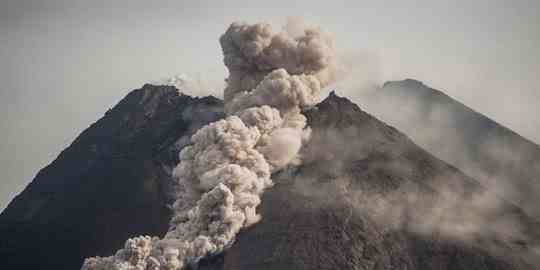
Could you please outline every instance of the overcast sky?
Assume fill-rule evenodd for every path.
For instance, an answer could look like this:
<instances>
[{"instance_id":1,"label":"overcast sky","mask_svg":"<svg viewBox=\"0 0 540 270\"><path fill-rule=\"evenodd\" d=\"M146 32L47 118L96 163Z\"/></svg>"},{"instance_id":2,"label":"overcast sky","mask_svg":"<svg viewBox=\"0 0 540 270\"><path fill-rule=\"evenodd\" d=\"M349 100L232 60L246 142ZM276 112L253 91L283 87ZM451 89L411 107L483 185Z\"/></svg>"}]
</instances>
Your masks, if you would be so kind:
<instances>
[{"instance_id":1,"label":"overcast sky","mask_svg":"<svg viewBox=\"0 0 540 270\"><path fill-rule=\"evenodd\" d=\"M181 73L185 73L214 85L226 76L217 39L231 22L241 20L249 22L269 21L279 29L289 16L301 17L334 34L340 50L354 56L367 73L359 76L373 77L378 81L414 78L440 90L536 142L540 142L540 54L540 1L474 0L446 1L337 1L194 1L34 0L0 0L0 210L33 179L38 170L51 162L74 138L131 90L151 81Z\"/></svg>"}]
</instances>

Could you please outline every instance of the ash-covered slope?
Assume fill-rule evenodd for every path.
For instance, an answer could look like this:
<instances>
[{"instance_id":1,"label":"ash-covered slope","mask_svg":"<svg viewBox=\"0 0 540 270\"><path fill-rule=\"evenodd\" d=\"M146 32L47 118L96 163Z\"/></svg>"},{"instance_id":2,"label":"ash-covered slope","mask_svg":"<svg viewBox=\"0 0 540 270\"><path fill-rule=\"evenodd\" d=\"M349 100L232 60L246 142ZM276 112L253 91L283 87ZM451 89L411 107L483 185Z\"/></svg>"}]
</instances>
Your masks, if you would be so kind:
<instances>
[{"instance_id":1,"label":"ash-covered slope","mask_svg":"<svg viewBox=\"0 0 540 270\"><path fill-rule=\"evenodd\" d=\"M478 180L486 187L492 188L502 196L524 208L526 212L538 219L540 215L537 199L540 195L540 146L524 138L518 134L446 95L440 91L431 88L416 80L408 80L388 82L380 89L360 98L359 103L369 111L384 121L396 127L412 138L418 144L438 157L451 164Z\"/></svg>"},{"instance_id":2,"label":"ash-covered slope","mask_svg":"<svg viewBox=\"0 0 540 270\"><path fill-rule=\"evenodd\" d=\"M303 152L304 162L302 166L281 171L273 176L276 185L264 194L260 210L263 218L261 222L241 232L229 251L201 261L200 269L535 269L526 262L536 246L535 224L518 208L498 199L487 196L478 183L416 146L404 135L362 111L348 100L331 94L326 100L306 113L314 135ZM163 236L171 214L168 209L171 171L178 160L177 154L187 141L188 136L202 125L222 117L222 103L214 98L197 99L178 94L175 88L148 86L133 91L99 121L84 132L16 198L0 216L0 260L7 269L78 269L86 256L107 255L120 248L127 237L144 234Z\"/></svg>"},{"instance_id":3,"label":"ash-covered slope","mask_svg":"<svg viewBox=\"0 0 540 270\"><path fill-rule=\"evenodd\" d=\"M523 256L530 253L530 247L536 242L535 225L521 210L496 198L489 202L495 208L488 212L482 204L474 203L475 199L486 195L482 187L475 181L416 146L400 132L370 116L348 100L333 94L307 114L314 135L304 154L306 160L302 166L273 176L277 185L264 194L261 213L264 218L259 224L242 232L233 246L225 254L204 262L203 269L440 269L534 269L534 258ZM512 226L521 226L523 234L509 235L505 240L505 232L511 234ZM515 222L499 231L493 230L498 222ZM469 231L460 226L466 224Z\"/></svg>"},{"instance_id":4,"label":"ash-covered slope","mask_svg":"<svg viewBox=\"0 0 540 270\"><path fill-rule=\"evenodd\" d=\"M103 117L87 129L49 165L40 171L32 182L14 199L0 216L0 264L2 269L79 269L85 257L99 255L108 255L118 249L128 237L144 234L163 235L167 230L171 212L168 207L171 201L168 191L172 190L171 170L178 163L178 151L189 139L192 133L203 125L222 117L222 102L214 97L196 98L181 94L173 87L145 85L142 89L133 91Z\"/></svg>"}]
</instances>

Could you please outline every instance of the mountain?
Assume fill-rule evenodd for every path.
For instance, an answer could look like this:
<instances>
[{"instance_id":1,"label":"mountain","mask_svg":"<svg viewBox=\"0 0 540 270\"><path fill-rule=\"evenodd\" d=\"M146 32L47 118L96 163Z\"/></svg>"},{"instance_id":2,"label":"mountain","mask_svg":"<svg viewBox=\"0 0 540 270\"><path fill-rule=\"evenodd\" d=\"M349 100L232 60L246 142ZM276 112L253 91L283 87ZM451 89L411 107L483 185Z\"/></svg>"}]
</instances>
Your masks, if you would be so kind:
<instances>
[{"instance_id":1,"label":"mountain","mask_svg":"<svg viewBox=\"0 0 540 270\"><path fill-rule=\"evenodd\" d=\"M307 114L310 125L313 129L313 137L304 154L306 159L303 165L292 171L282 173L275 176L276 186L264 194L261 210L263 220L251 228L241 232L235 244L210 267L204 269L535 269L531 265L524 264L511 256L525 254L528 244L523 242L510 247L508 242L492 250L486 246L497 245L482 237L465 240L450 234L439 224L430 227L421 220L431 218L435 214L425 208L441 206L446 199L440 196L451 194L459 194L460 199L466 201L483 192L483 188L475 181L421 149L399 131L383 123L361 110L347 99L331 94L328 98ZM497 216L519 221L537 244L536 225L520 209L505 202L498 202L502 205L486 219L490 222L497 223ZM477 206L464 202L464 205L454 204L445 210L460 216L457 209L462 206L481 211ZM481 230L489 230L488 225L483 223ZM402 208L401 216L392 212ZM381 202L387 201L389 205L381 206ZM373 217L382 214L383 218Z\"/></svg>"},{"instance_id":2,"label":"mountain","mask_svg":"<svg viewBox=\"0 0 540 270\"><path fill-rule=\"evenodd\" d=\"M416 80L409 79L401 81L386 82L383 87L359 98L358 102L377 117L401 130L422 147L438 157L462 170L502 196L524 208L526 212L538 219L540 218L540 209L536 200L540 195L540 146L536 144L448 96L442 92L431 88Z\"/></svg>"},{"instance_id":3,"label":"mountain","mask_svg":"<svg viewBox=\"0 0 540 270\"><path fill-rule=\"evenodd\" d=\"M476 181L417 146L401 132L369 115L347 99L333 94L306 113L313 137L302 151L303 164L273 174L275 185L264 193L260 210L263 220L242 232L228 251L201 260L198 269L534 269L539 236L537 230L538 224L519 208L491 194ZM173 87L145 85L142 89L134 90L102 118L86 130L48 166L41 170L29 186L13 200L0 216L0 260L7 269L79 269L84 257L113 254L129 236L145 234L162 236L166 231L171 213L168 206L172 201L171 191L175 188L170 173L178 161L178 153L188 142L189 136L204 124L223 117L222 102L214 97L194 98L181 94Z\"/></svg>"},{"instance_id":4,"label":"mountain","mask_svg":"<svg viewBox=\"0 0 540 270\"><path fill-rule=\"evenodd\" d=\"M178 161L178 149L188 142L191 134L203 125L223 117L221 100L210 97L200 99L178 94L175 88L146 85L141 89L131 92L102 118L79 135L71 145L66 149L49 165L40 171L35 178L8 206L0 216L0 264L8 269L79 269L85 256L112 254L128 237L142 234L161 235L167 230L171 212L167 205L171 203L171 171Z\"/></svg>"}]
</instances>

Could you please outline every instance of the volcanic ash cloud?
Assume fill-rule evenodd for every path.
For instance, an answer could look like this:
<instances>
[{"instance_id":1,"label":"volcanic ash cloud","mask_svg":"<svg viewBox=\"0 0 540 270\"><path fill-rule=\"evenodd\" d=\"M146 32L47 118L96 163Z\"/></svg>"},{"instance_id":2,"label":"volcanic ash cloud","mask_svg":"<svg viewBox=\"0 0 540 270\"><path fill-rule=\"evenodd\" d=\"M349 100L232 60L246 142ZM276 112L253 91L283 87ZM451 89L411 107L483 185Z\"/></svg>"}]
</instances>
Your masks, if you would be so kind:
<instances>
[{"instance_id":1,"label":"volcanic ash cloud","mask_svg":"<svg viewBox=\"0 0 540 270\"><path fill-rule=\"evenodd\" d=\"M224 93L226 118L203 127L192 136L190 146L185 147L180 154L180 161L174 171L174 176L180 186L169 230L163 238L143 236L128 239L124 247L113 256L88 258L81 269L181 269L185 266L195 264L203 257L221 252L233 244L236 235L241 229L257 223L261 218L256 209L261 202L261 196L264 190L272 186L271 173L299 161L298 153L304 141L310 136L302 110L317 103L320 89L334 80L335 56L332 40L318 29L306 29L303 35L292 36L284 32L274 33L269 24L253 24L233 23L221 37L220 41L229 75Z\"/></svg>"}]
</instances>

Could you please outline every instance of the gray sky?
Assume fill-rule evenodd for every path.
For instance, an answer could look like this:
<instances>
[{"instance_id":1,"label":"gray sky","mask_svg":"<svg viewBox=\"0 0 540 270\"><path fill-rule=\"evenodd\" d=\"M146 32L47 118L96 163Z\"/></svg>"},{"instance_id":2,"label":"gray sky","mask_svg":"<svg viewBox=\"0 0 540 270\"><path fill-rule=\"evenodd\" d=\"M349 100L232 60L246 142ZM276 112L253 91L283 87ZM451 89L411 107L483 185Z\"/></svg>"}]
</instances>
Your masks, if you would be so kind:
<instances>
[{"instance_id":1,"label":"gray sky","mask_svg":"<svg viewBox=\"0 0 540 270\"><path fill-rule=\"evenodd\" d=\"M540 52L540 0L508 1L504 0L414 1L265 1L194 1L34 0L0 0L0 202L0 210L30 182L39 169L51 162L75 137L130 91L145 83L184 72L216 86L226 75L217 38L232 21L240 20L250 22L269 21L279 28L289 16L300 17L334 34L341 51L353 56L364 76L379 82L408 78L418 79L444 92L538 143L540 139Z\"/></svg>"}]
</instances>

